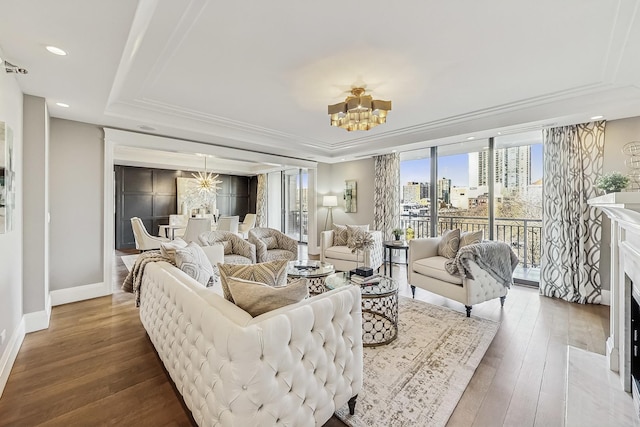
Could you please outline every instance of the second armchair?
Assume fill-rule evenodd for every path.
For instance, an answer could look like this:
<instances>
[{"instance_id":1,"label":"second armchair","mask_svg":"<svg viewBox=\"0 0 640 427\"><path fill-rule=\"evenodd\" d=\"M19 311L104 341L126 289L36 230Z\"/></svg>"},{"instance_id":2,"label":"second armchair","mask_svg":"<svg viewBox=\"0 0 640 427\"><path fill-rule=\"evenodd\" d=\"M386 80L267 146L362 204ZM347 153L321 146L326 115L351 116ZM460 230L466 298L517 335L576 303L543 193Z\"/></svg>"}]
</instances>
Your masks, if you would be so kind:
<instances>
[{"instance_id":1,"label":"second armchair","mask_svg":"<svg viewBox=\"0 0 640 427\"><path fill-rule=\"evenodd\" d=\"M298 259L298 242L294 239L275 229L269 228L254 228L248 231L249 236L248 240L256 247L257 262L263 262L283 259L294 260Z\"/></svg>"}]
</instances>

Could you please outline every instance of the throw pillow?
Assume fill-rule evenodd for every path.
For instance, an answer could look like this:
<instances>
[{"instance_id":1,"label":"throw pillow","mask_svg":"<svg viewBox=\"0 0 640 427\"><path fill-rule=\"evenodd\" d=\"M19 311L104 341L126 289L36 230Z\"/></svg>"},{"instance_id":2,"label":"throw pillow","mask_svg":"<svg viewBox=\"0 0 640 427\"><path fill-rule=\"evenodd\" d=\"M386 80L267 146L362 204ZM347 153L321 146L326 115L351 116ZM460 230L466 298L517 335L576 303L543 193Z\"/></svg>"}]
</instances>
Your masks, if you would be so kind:
<instances>
[{"instance_id":1,"label":"throw pillow","mask_svg":"<svg viewBox=\"0 0 640 427\"><path fill-rule=\"evenodd\" d=\"M204 286L207 286L214 276L215 274L214 270L206 255L200 246L193 242L191 242L186 247L177 249L175 256L176 266L200 283Z\"/></svg>"},{"instance_id":2,"label":"throw pillow","mask_svg":"<svg viewBox=\"0 0 640 427\"><path fill-rule=\"evenodd\" d=\"M231 241L227 241L229 240L225 241L220 242L223 244L224 250L224 255L229 255L233 253L232 250L232 245Z\"/></svg>"},{"instance_id":3,"label":"throw pillow","mask_svg":"<svg viewBox=\"0 0 640 427\"><path fill-rule=\"evenodd\" d=\"M278 248L277 247L277 238L274 236L270 236L262 239L263 241L266 245L267 250L274 249Z\"/></svg>"},{"instance_id":4,"label":"throw pillow","mask_svg":"<svg viewBox=\"0 0 640 427\"><path fill-rule=\"evenodd\" d=\"M235 304L254 317L279 308L299 302L308 297L308 289L306 281L304 278L294 281L283 287L274 287L258 282L242 279L235 277L228 277L227 281L230 292L232 294Z\"/></svg>"},{"instance_id":5,"label":"throw pillow","mask_svg":"<svg viewBox=\"0 0 640 427\"><path fill-rule=\"evenodd\" d=\"M454 230L446 230L443 234L440 242L438 246L438 255L448 258L454 258L456 255L459 248L460 238L460 229Z\"/></svg>"},{"instance_id":6,"label":"throw pillow","mask_svg":"<svg viewBox=\"0 0 640 427\"><path fill-rule=\"evenodd\" d=\"M472 232L463 232L460 237L459 249L467 245L476 244L482 242L483 238L483 230Z\"/></svg>"},{"instance_id":7,"label":"throw pillow","mask_svg":"<svg viewBox=\"0 0 640 427\"><path fill-rule=\"evenodd\" d=\"M347 226L343 225L333 223L333 246L346 246L348 237L347 234Z\"/></svg>"},{"instance_id":8,"label":"throw pillow","mask_svg":"<svg viewBox=\"0 0 640 427\"><path fill-rule=\"evenodd\" d=\"M286 285L287 279L287 271L288 259L254 264L243 265L235 264L218 264L218 268L220 273L221 284L224 296L229 301L234 302L234 299L229 290L227 278L234 277L246 280L250 280L264 283L268 285L277 287Z\"/></svg>"},{"instance_id":9,"label":"throw pillow","mask_svg":"<svg viewBox=\"0 0 640 427\"><path fill-rule=\"evenodd\" d=\"M162 243L160 245L160 251L163 256L171 259L175 261L176 250L187 247L187 242L186 242L180 238L176 238L176 239L170 242Z\"/></svg>"},{"instance_id":10,"label":"throw pillow","mask_svg":"<svg viewBox=\"0 0 640 427\"><path fill-rule=\"evenodd\" d=\"M357 235L364 232L368 232L369 230L369 226L368 224L366 225L346 225L347 231L347 246L349 241L349 240L354 238Z\"/></svg>"}]
</instances>

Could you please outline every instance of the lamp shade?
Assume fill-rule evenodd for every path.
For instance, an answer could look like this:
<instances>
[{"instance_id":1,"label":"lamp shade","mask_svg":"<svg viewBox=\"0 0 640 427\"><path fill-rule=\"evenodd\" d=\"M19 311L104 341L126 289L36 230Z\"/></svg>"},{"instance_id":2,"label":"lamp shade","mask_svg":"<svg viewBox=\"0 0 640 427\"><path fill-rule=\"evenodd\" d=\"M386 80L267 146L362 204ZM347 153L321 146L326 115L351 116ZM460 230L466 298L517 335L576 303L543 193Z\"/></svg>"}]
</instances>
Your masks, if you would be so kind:
<instances>
[{"instance_id":1,"label":"lamp shade","mask_svg":"<svg viewBox=\"0 0 640 427\"><path fill-rule=\"evenodd\" d=\"M323 202L322 206L325 207L336 207L337 205L337 196L323 196Z\"/></svg>"}]
</instances>

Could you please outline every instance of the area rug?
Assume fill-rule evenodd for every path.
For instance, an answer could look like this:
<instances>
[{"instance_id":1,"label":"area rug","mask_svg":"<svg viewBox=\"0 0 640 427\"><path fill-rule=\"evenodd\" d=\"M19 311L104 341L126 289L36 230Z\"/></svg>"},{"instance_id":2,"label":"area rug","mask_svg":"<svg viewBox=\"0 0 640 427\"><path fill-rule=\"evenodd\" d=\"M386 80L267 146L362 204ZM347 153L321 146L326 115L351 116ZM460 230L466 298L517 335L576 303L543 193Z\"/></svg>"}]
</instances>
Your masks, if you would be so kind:
<instances>
[{"instance_id":1,"label":"area rug","mask_svg":"<svg viewBox=\"0 0 640 427\"><path fill-rule=\"evenodd\" d=\"M135 255L125 255L120 257L122 261L125 265L128 271L132 271L131 270L138 256L138 254L133 254Z\"/></svg>"},{"instance_id":2,"label":"area rug","mask_svg":"<svg viewBox=\"0 0 640 427\"><path fill-rule=\"evenodd\" d=\"M347 425L356 427L385 426L444 426L447 422L497 331L500 323L476 317L467 318L463 313L400 296L399 301L399 332L396 340L386 345L364 349L364 378L363 389L358 395L355 414L350 416L346 405L335 413Z\"/></svg>"}]
</instances>

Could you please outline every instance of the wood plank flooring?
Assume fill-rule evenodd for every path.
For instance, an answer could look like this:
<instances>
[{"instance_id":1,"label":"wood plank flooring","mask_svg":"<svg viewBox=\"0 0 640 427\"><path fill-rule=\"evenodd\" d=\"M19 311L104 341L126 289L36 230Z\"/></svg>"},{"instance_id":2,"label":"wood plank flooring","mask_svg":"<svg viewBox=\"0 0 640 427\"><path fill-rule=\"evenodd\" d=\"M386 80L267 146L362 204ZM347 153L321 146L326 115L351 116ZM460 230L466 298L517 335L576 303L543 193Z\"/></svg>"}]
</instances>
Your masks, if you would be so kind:
<instances>
[{"instance_id":1,"label":"wood plank flooring","mask_svg":"<svg viewBox=\"0 0 640 427\"><path fill-rule=\"evenodd\" d=\"M53 308L50 329L27 334L0 402L0 426L88 426L117 425L190 426L195 425L179 394L173 386L141 324L131 294L118 292L110 296ZM497 300L474 306L472 314L502 322L500 328L449 421L447 426L564 426L564 412L567 344L603 354L608 328L609 307L572 304L539 296L537 289L515 286L509 293L503 310ZM463 312L462 305L418 289L415 297ZM118 288L127 272L119 257L136 251L117 252L114 256L114 288ZM405 266L394 266L393 276L401 280L401 294L409 296ZM335 417L326 423L325 427L345 426Z\"/></svg>"}]
</instances>

